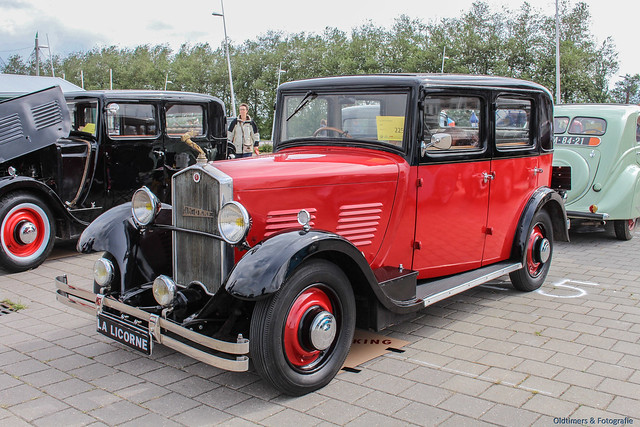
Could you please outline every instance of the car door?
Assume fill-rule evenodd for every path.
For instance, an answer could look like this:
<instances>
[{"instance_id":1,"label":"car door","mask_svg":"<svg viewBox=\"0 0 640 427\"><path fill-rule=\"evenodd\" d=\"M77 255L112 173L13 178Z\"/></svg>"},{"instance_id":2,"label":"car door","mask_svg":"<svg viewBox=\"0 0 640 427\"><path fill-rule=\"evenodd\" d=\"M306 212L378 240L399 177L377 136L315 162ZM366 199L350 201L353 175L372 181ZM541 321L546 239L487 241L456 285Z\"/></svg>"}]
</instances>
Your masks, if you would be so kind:
<instances>
[{"instance_id":1,"label":"car door","mask_svg":"<svg viewBox=\"0 0 640 427\"><path fill-rule=\"evenodd\" d=\"M162 188L164 179L163 167L164 155L159 122L160 117L158 104L151 102L135 102L126 100L110 101L106 106L106 120L107 136L110 146L110 151L105 165L107 184L107 190L110 197L111 206L129 201L134 191L144 185L148 187L153 191Z\"/></svg>"},{"instance_id":2,"label":"car door","mask_svg":"<svg viewBox=\"0 0 640 427\"><path fill-rule=\"evenodd\" d=\"M511 94L500 94L494 99L490 123L490 130L492 134L493 150L491 165L491 182L485 246L483 257L483 266L509 258L517 225L525 205L537 187L539 177L550 173L548 165L540 165L540 159L536 136L536 106L535 99Z\"/></svg>"},{"instance_id":3,"label":"car door","mask_svg":"<svg viewBox=\"0 0 640 427\"><path fill-rule=\"evenodd\" d=\"M480 267L483 256L491 179L491 159L487 144L487 98L480 92L473 94L428 94L423 101L423 133L418 171L417 207L414 249L413 269L419 271L419 278L427 278L452 274ZM450 139L450 146L444 146L437 142Z\"/></svg>"}]
</instances>

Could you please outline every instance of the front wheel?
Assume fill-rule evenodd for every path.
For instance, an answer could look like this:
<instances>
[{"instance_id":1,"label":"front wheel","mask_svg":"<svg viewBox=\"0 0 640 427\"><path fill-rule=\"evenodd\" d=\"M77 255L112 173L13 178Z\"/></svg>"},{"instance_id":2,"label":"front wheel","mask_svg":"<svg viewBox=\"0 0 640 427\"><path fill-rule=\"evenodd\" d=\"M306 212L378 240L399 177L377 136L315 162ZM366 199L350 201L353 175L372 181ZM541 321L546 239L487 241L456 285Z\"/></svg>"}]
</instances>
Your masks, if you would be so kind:
<instances>
[{"instance_id":1,"label":"front wheel","mask_svg":"<svg viewBox=\"0 0 640 427\"><path fill-rule=\"evenodd\" d=\"M614 228L615 234L617 239L622 240L630 240L633 236L633 232L635 229L637 223L637 219L630 219L626 220L614 220Z\"/></svg>"},{"instance_id":2,"label":"front wheel","mask_svg":"<svg viewBox=\"0 0 640 427\"><path fill-rule=\"evenodd\" d=\"M522 269L510 273L510 278L514 288L523 291L532 291L538 289L543 283L550 268L553 250L553 233L551 220L547 211L541 210L534 217L528 235L525 251L524 265Z\"/></svg>"},{"instance_id":3,"label":"front wheel","mask_svg":"<svg viewBox=\"0 0 640 427\"><path fill-rule=\"evenodd\" d=\"M0 199L0 218L2 218L0 228L0 266L10 272L18 272L37 267L45 260L52 250L55 238L55 224L50 210L40 198L27 193L12 193Z\"/></svg>"},{"instance_id":4,"label":"front wheel","mask_svg":"<svg viewBox=\"0 0 640 427\"><path fill-rule=\"evenodd\" d=\"M250 329L250 354L258 373L276 388L289 395L299 396L321 388L330 382L341 368L349 351L355 327L355 301L348 278L336 265L324 260L316 260L304 264L286 281L277 293L266 299L257 302L254 309Z\"/></svg>"}]
</instances>

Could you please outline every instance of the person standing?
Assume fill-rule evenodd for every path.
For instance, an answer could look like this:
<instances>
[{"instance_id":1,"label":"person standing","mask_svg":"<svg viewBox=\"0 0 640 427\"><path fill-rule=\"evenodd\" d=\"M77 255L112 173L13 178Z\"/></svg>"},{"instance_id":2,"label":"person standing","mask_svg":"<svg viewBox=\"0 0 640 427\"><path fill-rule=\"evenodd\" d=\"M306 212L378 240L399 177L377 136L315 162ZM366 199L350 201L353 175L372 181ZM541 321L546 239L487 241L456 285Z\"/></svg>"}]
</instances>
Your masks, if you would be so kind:
<instances>
[{"instance_id":1,"label":"person standing","mask_svg":"<svg viewBox=\"0 0 640 427\"><path fill-rule=\"evenodd\" d=\"M229 126L227 139L235 145L236 153L236 158L251 157L254 153L258 156L259 138L258 127L248 114L248 106L246 103L242 103L239 107L239 113L238 117L232 120Z\"/></svg>"}]
</instances>

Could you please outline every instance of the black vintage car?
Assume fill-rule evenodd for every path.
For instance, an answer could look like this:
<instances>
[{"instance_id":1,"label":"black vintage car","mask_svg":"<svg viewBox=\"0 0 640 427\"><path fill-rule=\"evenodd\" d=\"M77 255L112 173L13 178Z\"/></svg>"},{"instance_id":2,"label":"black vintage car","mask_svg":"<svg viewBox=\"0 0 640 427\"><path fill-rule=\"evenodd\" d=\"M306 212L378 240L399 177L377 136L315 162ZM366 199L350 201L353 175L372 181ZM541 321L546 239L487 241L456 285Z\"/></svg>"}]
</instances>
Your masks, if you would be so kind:
<instances>
[{"instance_id":1,"label":"black vintage car","mask_svg":"<svg viewBox=\"0 0 640 427\"><path fill-rule=\"evenodd\" d=\"M152 189L161 200L170 198L170 179L174 172L195 163L198 151L184 141L191 141L200 146L209 160L227 158L225 109L222 101L212 96L193 93L158 91L83 91L64 94L56 87L0 102L0 267L13 272L25 270L39 266L51 251L55 238L75 239L88 224L105 210L129 200L136 189L143 185Z\"/></svg>"}]
</instances>

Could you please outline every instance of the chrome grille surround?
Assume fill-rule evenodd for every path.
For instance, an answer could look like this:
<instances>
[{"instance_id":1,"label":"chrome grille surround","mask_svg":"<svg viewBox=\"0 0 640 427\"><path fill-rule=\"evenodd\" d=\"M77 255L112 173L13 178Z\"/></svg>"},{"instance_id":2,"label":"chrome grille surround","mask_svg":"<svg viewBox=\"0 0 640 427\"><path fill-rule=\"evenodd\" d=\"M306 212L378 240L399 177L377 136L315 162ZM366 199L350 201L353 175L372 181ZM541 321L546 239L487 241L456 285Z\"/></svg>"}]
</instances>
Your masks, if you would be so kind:
<instances>
[{"instance_id":1,"label":"chrome grille surround","mask_svg":"<svg viewBox=\"0 0 640 427\"><path fill-rule=\"evenodd\" d=\"M172 178L172 221L175 228L172 234L173 279L176 283L184 286L192 282L202 282L207 293L211 295L216 293L233 267L233 248L221 239L180 230L193 230L219 236L217 224L219 210L223 204L233 200L233 179L208 163L194 165L174 174Z\"/></svg>"}]
</instances>

